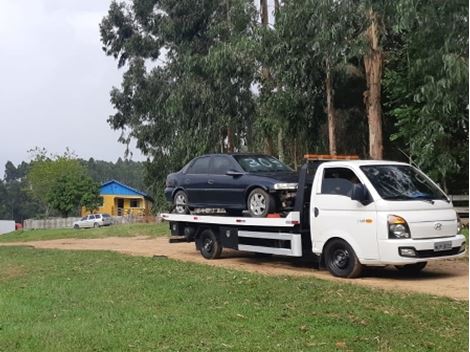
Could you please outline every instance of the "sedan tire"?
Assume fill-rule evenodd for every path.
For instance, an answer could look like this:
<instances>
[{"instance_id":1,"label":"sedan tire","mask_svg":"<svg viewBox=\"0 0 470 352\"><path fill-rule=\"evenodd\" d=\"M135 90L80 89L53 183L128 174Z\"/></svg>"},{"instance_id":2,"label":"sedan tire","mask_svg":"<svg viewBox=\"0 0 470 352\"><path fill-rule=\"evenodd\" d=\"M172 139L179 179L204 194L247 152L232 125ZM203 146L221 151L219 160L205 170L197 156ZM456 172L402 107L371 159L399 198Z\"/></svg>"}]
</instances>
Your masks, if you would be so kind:
<instances>
[{"instance_id":1,"label":"sedan tire","mask_svg":"<svg viewBox=\"0 0 470 352\"><path fill-rule=\"evenodd\" d=\"M179 214L187 214L189 213L189 209L187 205L188 203L188 198L186 192L180 190L179 189L174 196L173 201L174 209L174 213Z\"/></svg>"},{"instance_id":2,"label":"sedan tire","mask_svg":"<svg viewBox=\"0 0 470 352\"><path fill-rule=\"evenodd\" d=\"M272 210L274 203L275 203L273 197L267 193L267 192L260 188L254 188L250 193L247 199L247 209L251 217L266 217Z\"/></svg>"}]
</instances>

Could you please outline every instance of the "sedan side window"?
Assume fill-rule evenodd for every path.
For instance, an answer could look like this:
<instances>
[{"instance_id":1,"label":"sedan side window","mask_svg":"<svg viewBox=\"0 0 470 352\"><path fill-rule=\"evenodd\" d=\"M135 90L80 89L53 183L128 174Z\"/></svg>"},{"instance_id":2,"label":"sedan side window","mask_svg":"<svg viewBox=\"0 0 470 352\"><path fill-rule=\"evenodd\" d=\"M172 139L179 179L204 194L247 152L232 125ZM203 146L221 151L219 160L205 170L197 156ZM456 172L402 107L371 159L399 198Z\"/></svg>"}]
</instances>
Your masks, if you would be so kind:
<instances>
[{"instance_id":1,"label":"sedan side window","mask_svg":"<svg viewBox=\"0 0 470 352\"><path fill-rule=\"evenodd\" d=\"M210 173L212 174L225 175L227 171L234 168L233 164L231 162L227 157L220 156L216 156L212 158L211 172Z\"/></svg>"},{"instance_id":2,"label":"sedan side window","mask_svg":"<svg viewBox=\"0 0 470 352\"><path fill-rule=\"evenodd\" d=\"M361 183L358 178L352 170L345 168L325 168L322 182L321 193L324 194L330 194L341 195L349 197L351 196L354 185Z\"/></svg>"},{"instance_id":3,"label":"sedan side window","mask_svg":"<svg viewBox=\"0 0 470 352\"><path fill-rule=\"evenodd\" d=\"M89 215L88 218L90 220L94 220L95 218L95 216L93 215Z\"/></svg>"},{"instance_id":4,"label":"sedan side window","mask_svg":"<svg viewBox=\"0 0 470 352\"><path fill-rule=\"evenodd\" d=\"M207 174L209 171L209 165L210 157L203 157L196 159L192 165L191 166L187 173L190 174Z\"/></svg>"}]
</instances>

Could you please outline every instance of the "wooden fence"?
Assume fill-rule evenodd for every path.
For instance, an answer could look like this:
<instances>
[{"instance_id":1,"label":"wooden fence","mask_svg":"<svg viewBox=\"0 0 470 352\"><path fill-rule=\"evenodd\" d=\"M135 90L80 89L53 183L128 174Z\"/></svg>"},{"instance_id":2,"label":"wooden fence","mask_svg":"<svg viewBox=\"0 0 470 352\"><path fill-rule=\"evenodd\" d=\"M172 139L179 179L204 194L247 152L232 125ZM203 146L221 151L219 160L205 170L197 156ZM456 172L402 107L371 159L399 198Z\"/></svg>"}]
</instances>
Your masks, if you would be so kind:
<instances>
[{"instance_id":1,"label":"wooden fence","mask_svg":"<svg viewBox=\"0 0 470 352\"><path fill-rule=\"evenodd\" d=\"M74 217L68 218L59 218L37 219L28 219L24 221L23 226L24 229L43 229L66 228L71 228L74 222L79 220L82 218ZM157 223L161 222L161 218L156 216L140 216L131 215L127 216L112 216L113 224L122 224L145 223Z\"/></svg>"}]
</instances>

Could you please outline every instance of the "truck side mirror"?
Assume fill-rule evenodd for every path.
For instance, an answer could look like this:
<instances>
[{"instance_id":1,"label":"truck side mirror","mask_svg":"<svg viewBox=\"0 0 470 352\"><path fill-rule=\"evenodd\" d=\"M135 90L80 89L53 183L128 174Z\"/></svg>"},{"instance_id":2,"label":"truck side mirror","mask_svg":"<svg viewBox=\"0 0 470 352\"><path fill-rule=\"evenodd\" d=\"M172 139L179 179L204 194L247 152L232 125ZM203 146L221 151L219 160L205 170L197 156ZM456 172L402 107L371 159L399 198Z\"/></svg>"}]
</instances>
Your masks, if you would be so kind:
<instances>
[{"instance_id":1,"label":"truck side mirror","mask_svg":"<svg viewBox=\"0 0 470 352\"><path fill-rule=\"evenodd\" d=\"M355 184L353 187L351 195L351 199L360 202L361 204L366 205L370 203L370 199L369 194L366 187L362 184Z\"/></svg>"}]
</instances>

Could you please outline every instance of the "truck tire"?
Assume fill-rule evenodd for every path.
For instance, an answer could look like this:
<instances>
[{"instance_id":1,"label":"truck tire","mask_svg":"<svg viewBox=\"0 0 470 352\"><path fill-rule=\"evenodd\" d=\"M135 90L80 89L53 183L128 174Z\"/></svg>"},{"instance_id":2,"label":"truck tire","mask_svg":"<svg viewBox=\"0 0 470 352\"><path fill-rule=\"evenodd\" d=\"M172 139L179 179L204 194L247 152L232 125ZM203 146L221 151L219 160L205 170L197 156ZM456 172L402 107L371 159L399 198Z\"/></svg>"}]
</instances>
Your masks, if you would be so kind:
<instances>
[{"instance_id":1,"label":"truck tire","mask_svg":"<svg viewBox=\"0 0 470 352\"><path fill-rule=\"evenodd\" d=\"M423 270L427 264L427 262L420 262L416 263L403 265L396 265L395 267L401 272L405 274L417 274Z\"/></svg>"},{"instance_id":2,"label":"truck tire","mask_svg":"<svg viewBox=\"0 0 470 352\"><path fill-rule=\"evenodd\" d=\"M327 244L324 252L325 258L325 264L329 272L334 276L346 278L354 278L360 276L362 270L362 266L352 248L346 241L339 239L334 239Z\"/></svg>"},{"instance_id":3,"label":"truck tire","mask_svg":"<svg viewBox=\"0 0 470 352\"><path fill-rule=\"evenodd\" d=\"M222 247L219 240L211 229L204 229L199 236L200 246L200 252L203 257L210 260L219 258L222 251Z\"/></svg>"},{"instance_id":4,"label":"truck tire","mask_svg":"<svg viewBox=\"0 0 470 352\"><path fill-rule=\"evenodd\" d=\"M270 211L271 212L274 205L274 200L272 196L267 193L267 192L260 188L254 188L250 193L247 199L247 209L251 217L266 217Z\"/></svg>"},{"instance_id":5,"label":"truck tire","mask_svg":"<svg viewBox=\"0 0 470 352\"><path fill-rule=\"evenodd\" d=\"M174 213L181 214L187 214L189 213L189 209L187 205L188 203L188 198L186 192L180 190L179 189L174 196L173 201L174 209Z\"/></svg>"}]
</instances>

